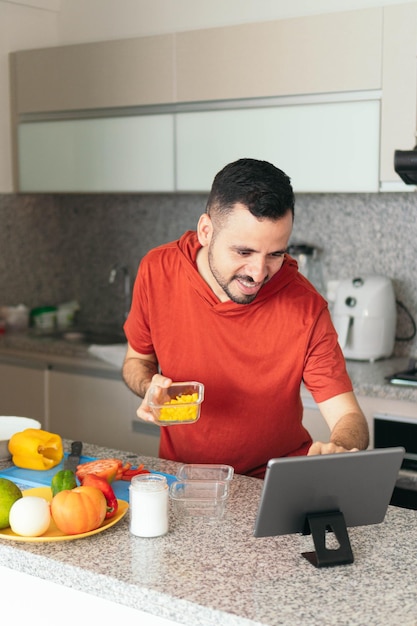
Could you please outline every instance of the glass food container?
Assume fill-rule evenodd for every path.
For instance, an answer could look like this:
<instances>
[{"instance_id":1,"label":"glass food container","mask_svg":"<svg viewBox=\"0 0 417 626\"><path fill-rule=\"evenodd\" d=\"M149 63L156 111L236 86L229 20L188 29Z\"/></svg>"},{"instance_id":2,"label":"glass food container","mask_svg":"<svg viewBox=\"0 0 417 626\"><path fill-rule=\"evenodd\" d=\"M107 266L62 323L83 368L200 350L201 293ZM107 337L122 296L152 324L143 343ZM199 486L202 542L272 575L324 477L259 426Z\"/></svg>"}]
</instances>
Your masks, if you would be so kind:
<instances>
[{"instance_id":1,"label":"glass food container","mask_svg":"<svg viewBox=\"0 0 417 626\"><path fill-rule=\"evenodd\" d=\"M149 393L149 405L156 423L163 426L168 426L178 424L191 424L196 422L200 416L200 410L204 397L204 384L192 381L172 383L168 388L164 388L157 386L151 386Z\"/></svg>"}]
</instances>

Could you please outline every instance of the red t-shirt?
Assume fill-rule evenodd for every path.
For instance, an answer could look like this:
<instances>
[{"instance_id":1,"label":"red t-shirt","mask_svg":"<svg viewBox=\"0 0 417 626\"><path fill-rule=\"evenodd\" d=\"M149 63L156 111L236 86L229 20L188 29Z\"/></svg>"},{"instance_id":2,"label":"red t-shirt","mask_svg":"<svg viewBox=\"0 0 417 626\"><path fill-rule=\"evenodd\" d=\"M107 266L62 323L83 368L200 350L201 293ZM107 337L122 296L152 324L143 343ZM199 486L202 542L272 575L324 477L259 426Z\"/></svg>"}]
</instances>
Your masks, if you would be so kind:
<instances>
[{"instance_id":1,"label":"red t-shirt","mask_svg":"<svg viewBox=\"0 0 417 626\"><path fill-rule=\"evenodd\" d=\"M232 465L237 473L263 477L267 461L271 458L306 454L312 438L302 425L303 408L299 392L302 381L318 403L352 389L326 302L298 271L296 261L287 255L281 269L262 288L251 304L237 304L231 301L221 303L197 271L196 256L200 246L195 232L189 231L178 240L151 250L141 262L134 288L131 311L125 325L126 336L133 349L142 354L155 353L162 373L175 381L197 380L205 384L205 398L202 404L200 419L194 424L161 427L160 457L186 463L224 463Z\"/></svg>"}]
</instances>

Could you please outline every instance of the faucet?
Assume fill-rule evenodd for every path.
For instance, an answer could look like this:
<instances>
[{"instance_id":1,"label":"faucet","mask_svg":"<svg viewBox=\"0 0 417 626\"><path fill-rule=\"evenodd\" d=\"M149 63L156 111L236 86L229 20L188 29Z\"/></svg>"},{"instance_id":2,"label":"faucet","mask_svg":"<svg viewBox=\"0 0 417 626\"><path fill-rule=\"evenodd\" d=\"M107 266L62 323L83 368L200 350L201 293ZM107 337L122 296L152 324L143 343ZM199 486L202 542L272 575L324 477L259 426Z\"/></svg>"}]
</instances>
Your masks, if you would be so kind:
<instances>
[{"instance_id":1,"label":"faucet","mask_svg":"<svg viewBox=\"0 0 417 626\"><path fill-rule=\"evenodd\" d=\"M131 300L131 283L129 271L127 266L119 264L115 264L112 268L110 272L109 279L109 283L113 284L119 271L124 275L124 294L125 304L124 319L127 319L130 308Z\"/></svg>"}]
</instances>

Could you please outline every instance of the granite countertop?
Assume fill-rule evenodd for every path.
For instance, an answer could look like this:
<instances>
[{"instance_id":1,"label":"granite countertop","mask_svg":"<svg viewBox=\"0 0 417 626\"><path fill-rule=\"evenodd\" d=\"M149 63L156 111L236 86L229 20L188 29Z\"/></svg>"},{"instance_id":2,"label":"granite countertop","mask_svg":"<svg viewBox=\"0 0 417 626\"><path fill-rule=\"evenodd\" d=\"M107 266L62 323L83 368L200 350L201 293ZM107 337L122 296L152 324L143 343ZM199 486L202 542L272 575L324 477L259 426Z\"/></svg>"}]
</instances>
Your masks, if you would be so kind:
<instances>
[{"instance_id":1,"label":"granite countertop","mask_svg":"<svg viewBox=\"0 0 417 626\"><path fill-rule=\"evenodd\" d=\"M347 361L347 368L353 384L355 392L358 396L365 396L412 402L417 402L417 387L409 385L405 386L394 385L387 382L385 377L408 368L409 358L405 357L395 357L373 362Z\"/></svg>"},{"instance_id":2,"label":"granite countertop","mask_svg":"<svg viewBox=\"0 0 417 626\"><path fill-rule=\"evenodd\" d=\"M128 514L112 528L88 538L62 542L36 543L0 540L0 561L3 566L78 590L188 626L303 625L369 625L390 626L394 623L408 626L415 625L417 617L417 579L415 575L415 548L417 537L417 512L390 506L383 524L348 529L355 560L353 564L317 569L301 556L301 552L312 549L311 536L292 535L262 538L253 538L253 528L263 481L235 475L224 518L215 522L201 518L180 518L170 509L170 530L166 536L151 539L135 537L130 533ZM85 444L85 455L101 457L115 456L125 460L132 456L119 451ZM141 460L151 469L175 474L177 463L142 456Z\"/></svg>"},{"instance_id":3,"label":"granite countertop","mask_svg":"<svg viewBox=\"0 0 417 626\"><path fill-rule=\"evenodd\" d=\"M115 374L120 372L122 357L126 345L112 346L117 352L114 360L106 358L106 347L100 347L102 353L100 358L87 344L48 337L37 337L30 333L7 333L0 337L0 357L4 358L36 361L47 364L62 364L104 370ZM355 392L359 396L365 396L412 402L417 402L417 387L392 385L385 380L385 376L407 368L409 359L405 357L396 357L373 362L347 361L347 368L352 380Z\"/></svg>"},{"instance_id":4,"label":"granite countertop","mask_svg":"<svg viewBox=\"0 0 417 626\"><path fill-rule=\"evenodd\" d=\"M128 343L108 346L92 346L81 341L60 338L41 334L37 335L30 331L28 332L13 332L0 335L0 358L15 362L30 362L46 367L50 365L74 366L74 368L81 368L101 370L116 374L120 372L123 358ZM115 359L101 358L96 354L102 352L105 357L112 348L115 352Z\"/></svg>"}]
</instances>

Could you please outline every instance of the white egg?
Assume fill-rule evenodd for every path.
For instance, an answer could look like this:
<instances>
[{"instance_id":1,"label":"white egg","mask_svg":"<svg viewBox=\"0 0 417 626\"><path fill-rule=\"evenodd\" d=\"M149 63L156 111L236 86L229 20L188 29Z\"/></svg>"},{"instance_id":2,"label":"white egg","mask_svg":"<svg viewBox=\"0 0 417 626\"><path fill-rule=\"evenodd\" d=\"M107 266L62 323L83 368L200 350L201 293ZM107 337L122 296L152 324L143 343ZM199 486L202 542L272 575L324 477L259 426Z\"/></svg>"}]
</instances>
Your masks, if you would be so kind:
<instances>
[{"instance_id":1,"label":"white egg","mask_svg":"<svg viewBox=\"0 0 417 626\"><path fill-rule=\"evenodd\" d=\"M26 496L16 501L11 507L9 515L9 523L13 532L20 536L35 537L44 534L48 528L51 520L50 505L48 501L43 498L34 496Z\"/></svg>"}]
</instances>

